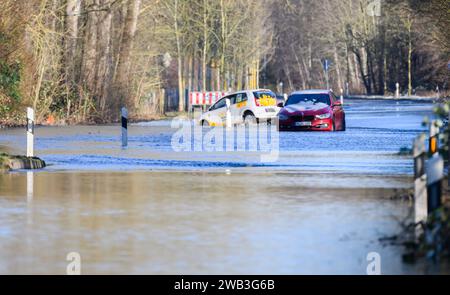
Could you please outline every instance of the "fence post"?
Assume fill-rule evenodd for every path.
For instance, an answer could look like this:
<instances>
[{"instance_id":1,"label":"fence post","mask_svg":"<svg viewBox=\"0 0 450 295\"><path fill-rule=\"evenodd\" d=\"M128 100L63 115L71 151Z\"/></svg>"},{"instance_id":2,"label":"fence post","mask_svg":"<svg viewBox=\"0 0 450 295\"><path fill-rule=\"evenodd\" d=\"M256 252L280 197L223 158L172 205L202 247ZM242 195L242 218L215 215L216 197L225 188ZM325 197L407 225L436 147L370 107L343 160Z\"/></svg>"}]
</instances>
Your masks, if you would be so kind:
<instances>
[{"instance_id":1,"label":"fence post","mask_svg":"<svg viewBox=\"0 0 450 295\"><path fill-rule=\"evenodd\" d=\"M34 110L28 106L27 111L27 157L34 157L34 125L35 117Z\"/></svg>"},{"instance_id":2,"label":"fence post","mask_svg":"<svg viewBox=\"0 0 450 295\"><path fill-rule=\"evenodd\" d=\"M415 222L416 224L423 221L427 220L427 189L426 184L425 161L426 156L425 141L425 136L426 135L422 134L414 140L413 148L414 164L414 201Z\"/></svg>"},{"instance_id":3,"label":"fence post","mask_svg":"<svg viewBox=\"0 0 450 295\"><path fill-rule=\"evenodd\" d=\"M121 110L121 118L122 136L122 147L126 147L128 144L128 135L127 131L128 117L128 112L127 108L123 107Z\"/></svg>"}]
</instances>

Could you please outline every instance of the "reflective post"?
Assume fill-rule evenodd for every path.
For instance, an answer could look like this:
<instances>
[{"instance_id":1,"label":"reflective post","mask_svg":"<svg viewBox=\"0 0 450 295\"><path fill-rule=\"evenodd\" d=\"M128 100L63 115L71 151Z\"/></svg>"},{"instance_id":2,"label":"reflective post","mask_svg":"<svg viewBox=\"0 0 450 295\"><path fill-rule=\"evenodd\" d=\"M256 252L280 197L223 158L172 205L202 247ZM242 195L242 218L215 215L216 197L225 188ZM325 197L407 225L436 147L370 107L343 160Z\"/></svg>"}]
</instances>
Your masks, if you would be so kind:
<instances>
[{"instance_id":1,"label":"reflective post","mask_svg":"<svg viewBox=\"0 0 450 295\"><path fill-rule=\"evenodd\" d=\"M432 155L436 154L440 151L438 151L439 147L439 128L437 125L437 121L435 120L434 119L431 123L430 127L429 142L429 150Z\"/></svg>"},{"instance_id":2,"label":"reflective post","mask_svg":"<svg viewBox=\"0 0 450 295\"><path fill-rule=\"evenodd\" d=\"M413 148L414 164L414 196L415 204L414 202L415 222L417 224L426 221L427 217L427 189L426 185L425 162L426 155L425 140L425 136L426 135L422 134L414 140Z\"/></svg>"},{"instance_id":3,"label":"reflective post","mask_svg":"<svg viewBox=\"0 0 450 295\"><path fill-rule=\"evenodd\" d=\"M32 108L28 107L27 110L27 157L34 157L34 119L35 121L34 111Z\"/></svg>"},{"instance_id":4,"label":"reflective post","mask_svg":"<svg viewBox=\"0 0 450 295\"><path fill-rule=\"evenodd\" d=\"M428 209L428 213L431 213L437 209L441 206L442 186L442 181L444 177L444 162L443 158L439 154L439 128L437 125L437 121L433 120L431 124L430 129L429 150L432 156L428 161L426 167L427 181Z\"/></svg>"},{"instance_id":5,"label":"reflective post","mask_svg":"<svg viewBox=\"0 0 450 295\"><path fill-rule=\"evenodd\" d=\"M226 128L228 128L228 129L232 128L232 122L231 107L231 103L230 99L226 99L226 109L227 107L226 116Z\"/></svg>"},{"instance_id":6,"label":"reflective post","mask_svg":"<svg viewBox=\"0 0 450 295\"><path fill-rule=\"evenodd\" d=\"M440 155L436 154L436 155L429 159L426 166L427 181L428 207L428 212L429 214L433 212L440 207L442 203L441 199L442 193L442 182L444 175L444 160Z\"/></svg>"},{"instance_id":7,"label":"reflective post","mask_svg":"<svg viewBox=\"0 0 450 295\"><path fill-rule=\"evenodd\" d=\"M122 135L122 147L126 147L128 144L128 135L127 131L128 115L128 111L124 106L121 110L121 117Z\"/></svg>"},{"instance_id":8,"label":"reflective post","mask_svg":"<svg viewBox=\"0 0 450 295\"><path fill-rule=\"evenodd\" d=\"M396 88L395 97L398 98L400 97L400 84L398 83L396 83Z\"/></svg>"}]
</instances>

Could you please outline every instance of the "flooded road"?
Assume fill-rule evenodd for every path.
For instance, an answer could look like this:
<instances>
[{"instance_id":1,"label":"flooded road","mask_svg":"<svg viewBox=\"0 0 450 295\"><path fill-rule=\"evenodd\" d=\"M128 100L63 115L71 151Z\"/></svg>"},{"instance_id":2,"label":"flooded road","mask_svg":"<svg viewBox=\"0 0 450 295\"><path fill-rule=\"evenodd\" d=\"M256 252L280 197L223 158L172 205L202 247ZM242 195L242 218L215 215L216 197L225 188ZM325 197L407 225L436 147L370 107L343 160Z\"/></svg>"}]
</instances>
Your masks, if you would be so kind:
<instances>
[{"instance_id":1,"label":"flooded road","mask_svg":"<svg viewBox=\"0 0 450 295\"><path fill-rule=\"evenodd\" d=\"M41 171L0 174L0 274L26 273L66 274L66 253L79 252L82 260L82 274L95 274L365 274L368 263L365 258L370 251L381 254L382 274L429 273L421 266L403 264L401 260L402 248L380 244L378 238L398 234L401 222L410 214L410 203L390 199L395 189L412 187L412 158L396 155L402 147L410 147L414 137L425 129L421 125L424 116L431 115L431 103L408 101L363 101L353 100L346 105L348 131L332 133L280 133L279 159L272 163L261 163L258 153L234 152L211 153L173 152L171 139L175 131L168 121L134 124L129 127L129 147L123 150L120 145L120 126L106 126L40 127L36 129L36 152L51 166ZM24 154L25 138L23 129L0 130L0 149Z\"/></svg>"}]
</instances>

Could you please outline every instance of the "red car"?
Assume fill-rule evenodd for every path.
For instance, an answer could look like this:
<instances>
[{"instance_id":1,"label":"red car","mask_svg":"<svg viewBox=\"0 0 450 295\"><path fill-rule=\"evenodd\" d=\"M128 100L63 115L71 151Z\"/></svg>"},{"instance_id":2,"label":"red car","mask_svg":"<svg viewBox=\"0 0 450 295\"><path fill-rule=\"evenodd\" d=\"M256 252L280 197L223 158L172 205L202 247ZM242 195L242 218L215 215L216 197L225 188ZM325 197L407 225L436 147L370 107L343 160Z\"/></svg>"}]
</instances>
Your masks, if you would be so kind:
<instances>
[{"instance_id":1,"label":"red car","mask_svg":"<svg viewBox=\"0 0 450 295\"><path fill-rule=\"evenodd\" d=\"M295 92L290 95L284 107L278 114L280 131L302 131L306 130L315 131L345 131L346 129L345 113L340 100L331 91L323 90L308 90Z\"/></svg>"}]
</instances>

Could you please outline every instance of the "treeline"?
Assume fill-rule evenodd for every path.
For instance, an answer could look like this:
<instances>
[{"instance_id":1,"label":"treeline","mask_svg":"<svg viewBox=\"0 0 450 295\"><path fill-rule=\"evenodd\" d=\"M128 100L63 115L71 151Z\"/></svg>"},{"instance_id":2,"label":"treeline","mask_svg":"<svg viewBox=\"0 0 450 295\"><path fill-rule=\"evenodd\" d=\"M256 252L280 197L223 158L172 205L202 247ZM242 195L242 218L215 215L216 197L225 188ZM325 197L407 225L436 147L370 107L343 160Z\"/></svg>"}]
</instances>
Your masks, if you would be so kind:
<instances>
[{"instance_id":1,"label":"treeline","mask_svg":"<svg viewBox=\"0 0 450 295\"><path fill-rule=\"evenodd\" d=\"M51 118L69 123L115 121L120 106L127 105L135 118L150 118L170 110L182 111L186 109L185 89L207 91L265 87L276 90L282 81L285 86L281 91L325 86L325 77L322 65L324 59L331 60L330 77L331 87L339 91L348 85L352 93L384 94L392 92L397 82L402 85L402 90L410 94L419 89L429 90L447 87L446 65L449 54L450 0L413 1L361 0L100 0L1 0L0 5L0 124L20 122L23 106L30 105L36 109L39 122Z\"/></svg>"},{"instance_id":2,"label":"treeline","mask_svg":"<svg viewBox=\"0 0 450 295\"><path fill-rule=\"evenodd\" d=\"M289 89L317 87L322 87L326 84L322 64L325 59L332 61L330 77L334 90L346 89L346 82L353 93L384 94L395 92L396 82L400 84L403 93L410 95L417 90L433 90L439 86L441 90L448 87L448 77L447 64L449 56L450 0L412 0L408 1L382 0L367 1L363 0L312 0L292 1L287 0L277 5L273 12L274 16L277 40L275 45L276 51L273 61L270 65L270 74L269 81L276 78L287 83Z\"/></svg>"}]
</instances>

